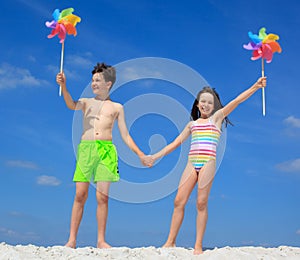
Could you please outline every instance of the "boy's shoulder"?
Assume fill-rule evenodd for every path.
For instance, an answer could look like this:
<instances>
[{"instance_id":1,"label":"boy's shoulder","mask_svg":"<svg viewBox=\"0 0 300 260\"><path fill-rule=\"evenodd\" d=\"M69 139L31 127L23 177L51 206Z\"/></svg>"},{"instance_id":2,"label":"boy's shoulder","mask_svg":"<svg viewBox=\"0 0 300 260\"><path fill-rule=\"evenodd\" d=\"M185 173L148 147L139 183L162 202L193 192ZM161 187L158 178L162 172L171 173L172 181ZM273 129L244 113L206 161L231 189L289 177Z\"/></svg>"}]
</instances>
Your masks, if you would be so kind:
<instances>
[{"instance_id":1,"label":"boy's shoulder","mask_svg":"<svg viewBox=\"0 0 300 260\"><path fill-rule=\"evenodd\" d=\"M110 101L112 104L113 105L117 108L119 109L123 108L123 105L120 103L110 100Z\"/></svg>"},{"instance_id":2,"label":"boy's shoulder","mask_svg":"<svg viewBox=\"0 0 300 260\"><path fill-rule=\"evenodd\" d=\"M118 106L123 106L121 103L110 100L112 103Z\"/></svg>"},{"instance_id":3,"label":"boy's shoulder","mask_svg":"<svg viewBox=\"0 0 300 260\"><path fill-rule=\"evenodd\" d=\"M87 98L81 97L77 100L80 102L85 102L92 99L93 98Z\"/></svg>"}]
</instances>

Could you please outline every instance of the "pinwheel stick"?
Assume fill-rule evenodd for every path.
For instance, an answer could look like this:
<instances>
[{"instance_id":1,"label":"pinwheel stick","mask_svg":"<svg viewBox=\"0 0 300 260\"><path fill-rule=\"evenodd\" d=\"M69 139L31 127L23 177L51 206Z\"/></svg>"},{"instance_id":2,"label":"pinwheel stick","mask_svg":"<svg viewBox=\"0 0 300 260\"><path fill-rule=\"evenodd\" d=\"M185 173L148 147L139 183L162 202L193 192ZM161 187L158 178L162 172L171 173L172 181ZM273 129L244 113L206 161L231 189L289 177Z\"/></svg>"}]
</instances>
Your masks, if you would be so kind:
<instances>
[{"instance_id":1,"label":"pinwheel stick","mask_svg":"<svg viewBox=\"0 0 300 260\"><path fill-rule=\"evenodd\" d=\"M262 101L263 115L264 117L266 112L265 103L265 89L263 86L262 91ZM265 74L264 71L264 60L262 57L261 61L262 59L262 76L263 78Z\"/></svg>"},{"instance_id":2,"label":"pinwheel stick","mask_svg":"<svg viewBox=\"0 0 300 260\"><path fill-rule=\"evenodd\" d=\"M62 42L61 57L60 70L61 74L63 71L63 67L64 53L64 42ZM59 96L61 96L62 92L62 88L60 84L59 92Z\"/></svg>"}]
</instances>

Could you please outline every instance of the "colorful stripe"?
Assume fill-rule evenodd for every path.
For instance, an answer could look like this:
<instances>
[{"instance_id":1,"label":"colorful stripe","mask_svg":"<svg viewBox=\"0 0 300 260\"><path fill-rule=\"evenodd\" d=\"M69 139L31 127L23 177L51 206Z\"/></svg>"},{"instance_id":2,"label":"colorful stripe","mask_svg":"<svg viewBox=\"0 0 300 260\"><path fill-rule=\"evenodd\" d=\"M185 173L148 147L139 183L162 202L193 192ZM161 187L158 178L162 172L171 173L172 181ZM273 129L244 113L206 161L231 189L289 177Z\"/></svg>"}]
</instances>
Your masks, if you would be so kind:
<instances>
[{"instance_id":1,"label":"colorful stripe","mask_svg":"<svg viewBox=\"0 0 300 260\"><path fill-rule=\"evenodd\" d=\"M189 155L189 159L197 172L210 160L215 160L216 156L216 150L221 133L219 129L210 120L204 124L200 124L194 121L191 126L191 134L192 136L191 141L191 145Z\"/></svg>"}]
</instances>

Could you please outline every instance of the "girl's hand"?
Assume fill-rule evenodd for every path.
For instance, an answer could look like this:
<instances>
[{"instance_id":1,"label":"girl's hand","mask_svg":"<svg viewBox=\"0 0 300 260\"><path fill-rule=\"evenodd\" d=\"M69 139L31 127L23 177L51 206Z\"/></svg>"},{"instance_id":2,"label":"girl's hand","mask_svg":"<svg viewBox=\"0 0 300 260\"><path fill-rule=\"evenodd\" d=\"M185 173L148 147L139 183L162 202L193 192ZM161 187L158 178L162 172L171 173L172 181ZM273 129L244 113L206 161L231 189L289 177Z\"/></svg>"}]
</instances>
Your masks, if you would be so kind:
<instances>
[{"instance_id":1,"label":"girl's hand","mask_svg":"<svg viewBox=\"0 0 300 260\"><path fill-rule=\"evenodd\" d=\"M58 73L56 77L56 81L58 85L65 85L66 83L66 78L63 72L59 72L61 73Z\"/></svg>"},{"instance_id":2,"label":"girl's hand","mask_svg":"<svg viewBox=\"0 0 300 260\"><path fill-rule=\"evenodd\" d=\"M143 165L148 167L152 167L154 163L154 161L153 156L149 155L145 156L143 156L140 158Z\"/></svg>"},{"instance_id":3,"label":"girl's hand","mask_svg":"<svg viewBox=\"0 0 300 260\"><path fill-rule=\"evenodd\" d=\"M261 88L266 87L266 77L260 77L255 84L255 85L257 88Z\"/></svg>"}]
</instances>

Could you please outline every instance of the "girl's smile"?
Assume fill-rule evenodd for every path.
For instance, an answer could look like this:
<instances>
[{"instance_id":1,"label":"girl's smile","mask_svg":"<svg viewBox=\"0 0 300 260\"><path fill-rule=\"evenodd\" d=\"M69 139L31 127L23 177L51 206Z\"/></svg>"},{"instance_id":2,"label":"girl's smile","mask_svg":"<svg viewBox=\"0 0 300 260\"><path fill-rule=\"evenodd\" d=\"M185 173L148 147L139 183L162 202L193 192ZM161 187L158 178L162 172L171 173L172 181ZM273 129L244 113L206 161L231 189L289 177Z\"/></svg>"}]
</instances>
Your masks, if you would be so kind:
<instances>
[{"instance_id":1,"label":"girl's smile","mask_svg":"<svg viewBox=\"0 0 300 260\"><path fill-rule=\"evenodd\" d=\"M214 98L212 94L208 93L202 93L200 96L198 104L198 108L201 114L201 116L208 117L212 114L214 107Z\"/></svg>"}]
</instances>

